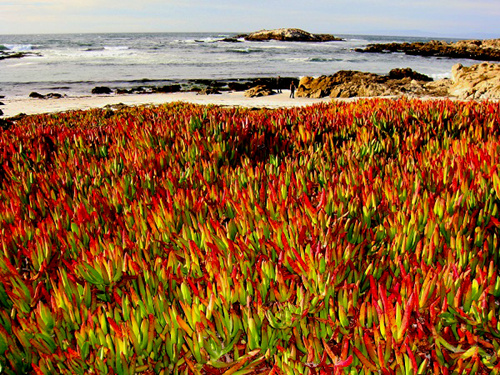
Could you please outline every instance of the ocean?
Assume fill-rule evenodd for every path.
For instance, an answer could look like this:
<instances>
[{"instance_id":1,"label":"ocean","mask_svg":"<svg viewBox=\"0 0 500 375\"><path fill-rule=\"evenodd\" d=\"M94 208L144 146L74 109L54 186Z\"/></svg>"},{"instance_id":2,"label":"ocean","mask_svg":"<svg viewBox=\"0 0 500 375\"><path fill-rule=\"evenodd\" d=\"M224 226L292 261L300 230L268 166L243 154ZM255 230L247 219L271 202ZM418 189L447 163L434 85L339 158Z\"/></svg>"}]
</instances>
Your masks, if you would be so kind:
<instances>
[{"instance_id":1,"label":"ocean","mask_svg":"<svg viewBox=\"0 0 500 375\"><path fill-rule=\"evenodd\" d=\"M412 56L401 54L370 54L355 52L354 48L361 48L370 43L429 41L433 38L358 35L335 35L346 39L341 42L310 43L270 41L266 42L248 42L241 39L237 42L228 42L221 39L235 37L236 33L122 33L118 34L8 35L0 35L0 50L28 52L32 55L17 59L12 58L0 60L0 95L10 98L27 97L32 90L42 93L56 92L70 96L88 95L94 86L107 86L113 88L128 88L140 86L156 86L196 79L238 79L281 76L292 77L330 75L341 70L351 70L387 74L391 69L408 67L437 79L449 77L453 64L471 65L478 62L473 60Z\"/></svg>"}]
</instances>

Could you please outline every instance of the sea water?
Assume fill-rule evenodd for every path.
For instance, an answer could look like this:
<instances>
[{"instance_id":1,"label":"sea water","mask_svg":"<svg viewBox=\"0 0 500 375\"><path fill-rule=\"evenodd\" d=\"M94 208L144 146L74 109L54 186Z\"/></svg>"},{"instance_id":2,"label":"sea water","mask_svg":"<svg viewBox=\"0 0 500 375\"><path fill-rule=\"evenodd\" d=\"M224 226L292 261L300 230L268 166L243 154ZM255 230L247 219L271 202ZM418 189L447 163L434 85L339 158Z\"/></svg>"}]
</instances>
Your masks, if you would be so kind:
<instances>
[{"instance_id":1,"label":"sea water","mask_svg":"<svg viewBox=\"0 0 500 375\"><path fill-rule=\"evenodd\" d=\"M157 86L174 82L181 82L192 79L239 79L276 76L291 77L330 75L341 70L353 70L385 74L394 68L409 68L437 79L450 76L451 68L456 63L471 65L478 61L435 57L410 56L401 53L373 54L355 52L355 48L362 48L371 43L430 41L432 38L357 35L338 35L346 41L315 43L270 41L262 42L250 42L240 38L235 42L227 42L222 39L236 37L236 33L122 33L118 34L7 35L0 35L0 49L7 51L29 52L28 56L18 59L11 58L0 61L0 94L9 97L25 97L33 90L41 93L56 92L68 95L88 95L94 86L108 86L114 88L127 88L143 85Z\"/></svg>"}]
</instances>

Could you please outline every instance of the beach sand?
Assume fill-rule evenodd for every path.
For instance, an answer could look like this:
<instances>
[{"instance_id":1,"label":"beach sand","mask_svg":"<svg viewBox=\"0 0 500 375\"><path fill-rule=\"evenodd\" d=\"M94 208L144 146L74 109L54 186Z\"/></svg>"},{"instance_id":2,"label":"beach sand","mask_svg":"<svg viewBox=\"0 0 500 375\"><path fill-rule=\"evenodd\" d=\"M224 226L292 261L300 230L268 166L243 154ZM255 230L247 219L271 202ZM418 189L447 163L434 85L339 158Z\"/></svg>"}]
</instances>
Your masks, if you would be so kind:
<instances>
[{"instance_id":1,"label":"beach sand","mask_svg":"<svg viewBox=\"0 0 500 375\"><path fill-rule=\"evenodd\" d=\"M257 107L273 108L303 106L311 105L323 102L331 102L331 98L314 99L308 98L297 98L293 99L289 98L289 92L286 91L282 93L269 96L252 98L245 97L243 92L225 92L221 94L211 95L198 95L194 92L185 92L165 94L143 94L121 95L99 95L76 97L65 97L58 99L35 99L31 98L23 99L1 99L5 105L0 107L4 113L4 118L15 116L21 113L29 115L34 114L63 112L74 110L81 110L93 108L100 108L110 105L123 104L128 106L145 105L157 105L179 101L200 104L212 104L226 106Z\"/></svg>"}]
</instances>

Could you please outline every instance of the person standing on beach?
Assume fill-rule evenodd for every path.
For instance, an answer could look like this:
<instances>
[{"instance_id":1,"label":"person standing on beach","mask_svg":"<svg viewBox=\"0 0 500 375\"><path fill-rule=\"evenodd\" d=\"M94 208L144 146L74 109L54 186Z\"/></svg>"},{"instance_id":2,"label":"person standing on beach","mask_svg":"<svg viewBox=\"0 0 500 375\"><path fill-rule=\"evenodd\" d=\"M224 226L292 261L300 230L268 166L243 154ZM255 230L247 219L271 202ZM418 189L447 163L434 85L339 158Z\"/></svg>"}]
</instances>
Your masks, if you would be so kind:
<instances>
[{"instance_id":1,"label":"person standing on beach","mask_svg":"<svg viewBox=\"0 0 500 375\"><path fill-rule=\"evenodd\" d=\"M292 81L290 85L290 98L294 98L295 88L296 88L295 85L294 81Z\"/></svg>"},{"instance_id":2,"label":"person standing on beach","mask_svg":"<svg viewBox=\"0 0 500 375\"><path fill-rule=\"evenodd\" d=\"M276 83L277 93L282 93L281 86L281 82L280 82L281 80L279 75L276 80Z\"/></svg>"}]
</instances>

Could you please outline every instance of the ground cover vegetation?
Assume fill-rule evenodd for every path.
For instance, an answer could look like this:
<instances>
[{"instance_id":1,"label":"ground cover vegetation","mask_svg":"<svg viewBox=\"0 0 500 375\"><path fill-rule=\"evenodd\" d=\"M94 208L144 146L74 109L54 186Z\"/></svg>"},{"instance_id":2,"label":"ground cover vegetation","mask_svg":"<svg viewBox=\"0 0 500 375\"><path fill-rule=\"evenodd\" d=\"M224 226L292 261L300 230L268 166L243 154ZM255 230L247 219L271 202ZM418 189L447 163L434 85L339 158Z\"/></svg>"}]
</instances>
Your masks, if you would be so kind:
<instances>
[{"instance_id":1,"label":"ground cover vegetation","mask_svg":"<svg viewBox=\"0 0 500 375\"><path fill-rule=\"evenodd\" d=\"M269 110L211 107L177 103L166 106L94 110L24 117L0 131L0 372L7 374L306 374L463 374L500 373L500 341L499 302L500 105L496 103L409 100L399 99L322 104L304 108Z\"/></svg>"}]
</instances>

